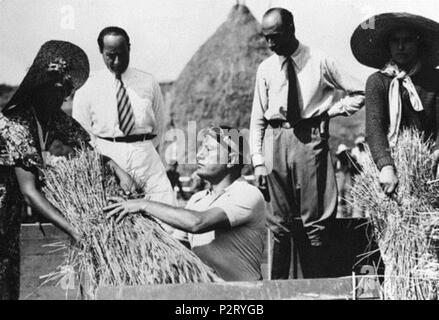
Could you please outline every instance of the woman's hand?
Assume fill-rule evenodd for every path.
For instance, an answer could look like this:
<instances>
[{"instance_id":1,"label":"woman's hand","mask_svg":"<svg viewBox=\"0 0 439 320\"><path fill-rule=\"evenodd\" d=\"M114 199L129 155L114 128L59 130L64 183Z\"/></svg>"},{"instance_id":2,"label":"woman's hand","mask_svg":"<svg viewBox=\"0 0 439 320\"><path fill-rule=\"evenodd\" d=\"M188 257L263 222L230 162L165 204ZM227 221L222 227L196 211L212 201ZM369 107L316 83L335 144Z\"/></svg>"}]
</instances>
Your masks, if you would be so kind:
<instances>
[{"instance_id":1,"label":"woman's hand","mask_svg":"<svg viewBox=\"0 0 439 320\"><path fill-rule=\"evenodd\" d=\"M284 237L290 234L290 230L283 225L282 224L282 219L279 217L275 216L272 214L268 213L267 216L267 226L273 233L275 241L279 241L278 237Z\"/></svg>"},{"instance_id":2,"label":"woman's hand","mask_svg":"<svg viewBox=\"0 0 439 320\"><path fill-rule=\"evenodd\" d=\"M118 177L120 186L124 191L124 192L129 194L133 193L139 188L136 183L134 179L127 173L121 169L115 171L116 176Z\"/></svg>"},{"instance_id":3,"label":"woman's hand","mask_svg":"<svg viewBox=\"0 0 439 320\"><path fill-rule=\"evenodd\" d=\"M50 154L51 154L58 157L63 156L65 157L71 154L73 154L74 150L70 146L63 144L64 143L57 139L55 139L50 146L48 150Z\"/></svg>"},{"instance_id":4,"label":"woman's hand","mask_svg":"<svg viewBox=\"0 0 439 320\"><path fill-rule=\"evenodd\" d=\"M82 245L82 238L83 238L81 234L75 231L71 231L69 234L71 238L72 244L79 247Z\"/></svg>"},{"instance_id":5,"label":"woman's hand","mask_svg":"<svg viewBox=\"0 0 439 320\"><path fill-rule=\"evenodd\" d=\"M437 150L435 150L432 155L433 159L433 169L432 167L433 174L435 178L438 178L438 173L439 155L439 149Z\"/></svg>"},{"instance_id":6,"label":"woman's hand","mask_svg":"<svg viewBox=\"0 0 439 320\"><path fill-rule=\"evenodd\" d=\"M120 187L122 188L125 193L130 194L135 192L142 193L141 189L142 189L130 175L116 164L113 160L108 161L108 165L114 173L118 179Z\"/></svg>"},{"instance_id":7,"label":"woman's hand","mask_svg":"<svg viewBox=\"0 0 439 320\"><path fill-rule=\"evenodd\" d=\"M117 220L116 218L116 223L119 223L126 216L130 214L138 213L140 211L145 211L146 201L145 199L139 199L127 200L127 201L120 197L109 197L109 201L117 202L107 206L103 210L107 213L106 217L109 218L113 217L114 215L118 215Z\"/></svg>"},{"instance_id":8,"label":"woman's hand","mask_svg":"<svg viewBox=\"0 0 439 320\"><path fill-rule=\"evenodd\" d=\"M399 181L397 177L396 172L393 166L386 166L381 169L379 177L379 182L383 190L386 195L390 195L394 193L398 185Z\"/></svg>"},{"instance_id":9,"label":"woman's hand","mask_svg":"<svg viewBox=\"0 0 439 320\"><path fill-rule=\"evenodd\" d=\"M254 172L256 185L263 195L265 201L268 202L270 201L270 197L267 180L267 176L268 174L265 165L259 165L254 168Z\"/></svg>"}]
</instances>

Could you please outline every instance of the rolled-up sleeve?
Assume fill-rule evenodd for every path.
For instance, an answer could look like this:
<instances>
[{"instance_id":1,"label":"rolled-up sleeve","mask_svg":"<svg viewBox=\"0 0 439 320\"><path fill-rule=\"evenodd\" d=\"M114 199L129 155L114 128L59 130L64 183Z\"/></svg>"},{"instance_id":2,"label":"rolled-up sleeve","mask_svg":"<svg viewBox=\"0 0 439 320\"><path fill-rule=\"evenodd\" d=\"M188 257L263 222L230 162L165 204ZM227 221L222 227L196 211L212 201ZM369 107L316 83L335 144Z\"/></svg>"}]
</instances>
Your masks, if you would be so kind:
<instances>
[{"instance_id":1,"label":"rolled-up sleeve","mask_svg":"<svg viewBox=\"0 0 439 320\"><path fill-rule=\"evenodd\" d=\"M90 133L91 133L92 122L91 118L90 109L90 104L87 98L86 88L82 88L76 92L73 99L72 113L72 117L85 129Z\"/></svg>"},{"instance_id":2,"label":"rolled-up sleeve","mask_svg":"<svg viewBox=\"0 0 439 320\"><path fill-rule=\"evenodd\" d=\"M267 124L264 114L267 109L268 105L268 99L267 90L268 90L265 79L263 78L262 69L259 65L256 76L256 81L250 123L250 134L249 138L250 142L250 150L252 158L253 166L264 165L263 148L263 142L265 131Z\"/></svg>"},{"instance_id":3,"label":"rolled-up sleeve","mask_svg":"<svg viewBox=\"0 0 439 320\"><path fill-rule=\"evenodd\" d=\"M90 137L90 145L95 146L95 137L92 132L92 119L89 99L88 98L87 87L83 87L76 92L73 99L72 108L72 117L89 133Z\"/></svg>"},{"instance_id":4,"label":"rolled-up sleeve","mask_svg":"<svg viewBox=\"0 0 439 320\"><path fill-rule=\"evenodd\" d=\"M152 141L155 147L158 151L162 144L164 135L165 127L165 112L164 107L165 109L164 101L160 87L157 81L153 80L153 99L152 106L154 113L155 121L155 125L154 132L156 136Z\"/></svg>"},{"instance_id":5,"label":"rolled-up sleeve","mask_svg":"<svg viewBox=\"0 0 439 320\"><path fill-rule=\"evenodd\" d=\"M243 186L246 196L242 198L242 194L234 193L230 193L225 196L222 200L217 202L213 207L218 207L224 211L230 223L231 227L236 227L240 225L248 223L254 220L259 216L265 214L265 203L262 194L255 188Z\"/></svg>"},{"instance_id":6,"label":"rolled-up sleeve","mask_svg":"<svg viewBox=\"0 0 439 320\"><path fill-rule=\"evenodd\" d=\"M364 105L365 98L364 87L364 83L353 77L344 70L338 66L336 62L330 58L326 58L323 67L323 74L326 81L335 89L339 90L343 93L342 98L335 103L330 109L329 113L333 116L339 116L337 115L347 116L351 115L360 110Z\"/></svg>"}]
</instances>

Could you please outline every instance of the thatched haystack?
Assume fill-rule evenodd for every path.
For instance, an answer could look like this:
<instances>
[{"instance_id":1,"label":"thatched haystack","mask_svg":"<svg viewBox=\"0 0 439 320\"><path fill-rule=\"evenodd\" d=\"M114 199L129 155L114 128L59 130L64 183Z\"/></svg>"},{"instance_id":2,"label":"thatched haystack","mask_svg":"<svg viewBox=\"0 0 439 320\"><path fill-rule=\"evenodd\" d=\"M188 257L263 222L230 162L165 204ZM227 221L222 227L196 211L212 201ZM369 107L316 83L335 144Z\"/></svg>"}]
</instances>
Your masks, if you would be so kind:
<instances>
[{"instance_id":1,"label":"thatched haystack","mask_svg":"<svg viewBox=\"0 0 439 320\"><path fill-rule=\"evenodd\" d=\"M200 48L191 59L175 82L169 99L170 111L176 127L186 127L187 121L196 120L198 130L212 123L219 124L225 123L238 127L249 127L251 107L253 97L256 69L260 62L270 54L269 50L261 33L260 25L245 5L234 5L227 19L208 40Z\"/></svg>"}]
</instances>

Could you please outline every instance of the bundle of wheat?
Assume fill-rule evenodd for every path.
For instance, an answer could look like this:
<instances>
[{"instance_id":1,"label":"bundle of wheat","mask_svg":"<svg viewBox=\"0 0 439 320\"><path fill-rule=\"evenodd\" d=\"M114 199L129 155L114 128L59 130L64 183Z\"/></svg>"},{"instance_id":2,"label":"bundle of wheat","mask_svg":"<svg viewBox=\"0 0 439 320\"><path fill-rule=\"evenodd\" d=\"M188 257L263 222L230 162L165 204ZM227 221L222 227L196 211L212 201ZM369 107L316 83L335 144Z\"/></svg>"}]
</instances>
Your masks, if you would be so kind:
<instances>
[{"instance_id":1,"label":"bundle of wheat","mask_svg":"<svg viewBox=\"0 0 439 320\"><path fill-rule=\"evenodd\" d=\"M46 168L43 172L45 184L43 190L48 200L62 212L75 229L84 236L80 247L69 244L65 263L47 277L51 280L65 278L74 269L76 281L83 284L89 296L94 297L95 289L100 286L144 285L154 284L221 281L211 269L202 263L198 257L167 233L156 220L139 214L128 217L118 224L112 219L106 219L103 209L107 204L106 197L117 195L118 189L114 179L104 179L103 168L99 155L93 151L79 150L74 158L58 161L56 166Z\"/></svg>"},{"instance_id":2,"label":"bundle of wheat","mask_svg":"<svg viewBox=\"0 0 439 320\"><path fill-rule=\"evenodd\" d=\"M385 299L436 299L439 283L439 261L438 257L439 223L439 183L434 181L433 160L431 155L432 143L426 140L422 134L414 130L404 130L399 136L397 144L392 150L399 181L399 185L396 194L390 197L384 194L379 184L379 173L368 150L369 157L362 165L362 173L356 179L352 192L355 204L368 212L371 218L376 239L379 246L385 267L385 276L383 290Z\"/></svg>"}]
</instances>

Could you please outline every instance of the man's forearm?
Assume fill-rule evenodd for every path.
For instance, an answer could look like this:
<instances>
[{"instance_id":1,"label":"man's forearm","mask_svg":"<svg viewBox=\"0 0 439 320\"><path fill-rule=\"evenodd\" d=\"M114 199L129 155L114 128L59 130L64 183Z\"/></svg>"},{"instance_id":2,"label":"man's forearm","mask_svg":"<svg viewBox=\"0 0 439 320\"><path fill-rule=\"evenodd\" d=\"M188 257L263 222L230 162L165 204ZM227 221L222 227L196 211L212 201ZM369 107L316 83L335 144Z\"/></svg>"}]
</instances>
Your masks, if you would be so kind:
<instances>
[{"instance_id":1,"label":"man's forearm","mask_svg":"<svg viewBox=\"0 0 439 320\"><path fill-rule=\"evenodd\" d=\"M352 115L361 109L364 105L364 93L355 93L357 94L352 94L345 97L338 101L328 110L328 114L330 118L338 116L348 116Z\"/></svg>"},{"instance_id":2,"label":"man's forearm","mask_svg":"<svg viewBox=\"0 0 439 320\"><path fill-rule=\"evenodd\" d=\"M174 207L169 205L157 202L144 200L146 201L142 209L148 214L176 228L189 232L193 232L195 226L199 225L201 223L201 219L198 217L196 212L181 208Z\"/></svg>"},{"instance_id":3,"label":"man's forearm","mask_svg":"<svg viewBox=\"0 0 439 320\"><path fill-rule=\"evenodd\" d=\"M253 99L250 123L249 143L251 158L252 156L252 162L254 166L264 165L263 150L263 142L267 125L267 122L264 115L265 111L268 107L267 86L266 88L265 82L261 76L259 68L257 73L256 78L255 90Z\"/></svg>"},{"instance_id":4,"label":"man's forearm","mask_svg":"<svg viewBox=\"0 0 439 320\"><path fill-rule=\"evenodd\" d=\"M250 150L252 161L253 166L264 165L263 148L263 142L265 134L266 126L265 121L261 119L253 119L250 126Z\"/></svg>"},{"instance_id":5,"label":"man's forearm","mask_svg":"<svg viewBox=\"0 0 439 320\"><path fill-rule=\"evenodd\" d=\"M327 58L324 71L325 78L331 87L343 92L343 97L339 100L328 110L328 114L330 117L341 116L349 116L360 110L364 106L365 96L364 84L356 78L352 77L346 70L342 70L335 62L334 60Z\"/></svg>"}]
</instances>

